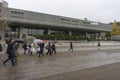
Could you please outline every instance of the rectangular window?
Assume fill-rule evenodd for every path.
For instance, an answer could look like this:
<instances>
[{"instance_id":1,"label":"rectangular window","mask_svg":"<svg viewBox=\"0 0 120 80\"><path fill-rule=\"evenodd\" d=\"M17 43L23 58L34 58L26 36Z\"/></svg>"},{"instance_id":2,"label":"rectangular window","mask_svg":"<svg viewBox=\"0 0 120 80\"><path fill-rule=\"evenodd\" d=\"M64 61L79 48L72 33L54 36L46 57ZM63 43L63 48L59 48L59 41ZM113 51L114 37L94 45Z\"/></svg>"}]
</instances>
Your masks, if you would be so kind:
<instances>
[{"instance_id":1,"label":"rectangular window","mask_svg":"<svg viewBox=\"0 0 120 80\"><path fill-rule=\"evenodd\" d=\"M24 15L24 12L16 11L11 11L12 14Z\"/></svg>"}]
</instances>

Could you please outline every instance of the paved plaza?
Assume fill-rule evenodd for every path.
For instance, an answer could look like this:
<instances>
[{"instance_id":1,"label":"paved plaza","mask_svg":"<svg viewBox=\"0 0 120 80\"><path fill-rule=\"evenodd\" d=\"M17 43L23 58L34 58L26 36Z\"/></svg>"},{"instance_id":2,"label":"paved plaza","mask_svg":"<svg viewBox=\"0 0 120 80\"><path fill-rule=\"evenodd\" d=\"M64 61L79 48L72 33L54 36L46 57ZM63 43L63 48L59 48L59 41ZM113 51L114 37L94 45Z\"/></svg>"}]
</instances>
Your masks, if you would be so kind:
<instances>
[{"instance_id":1,"label":"paved plaza","mask_svg":"<svg viewBox=\"0 0 120 80\"><path fill-rule=\"evenodd\" d=\"M12 67L10 63L9 63L4 67L2 63L2 62L6 57L6 55L0 55L0 80L120 80L120 58L120 46L108 46L106 47L99 47L101 48L95 47L89 47L85 48L85 47L78 49L74 49L77 50L73 52L69 52L68 53L67 48L65 52L64 49L58 50L58 53L51 56L46 56L38 58L35 54L33 56L21 54L20 55L18 58L19 62L18 66ZM112 71L115 74L113 75L112 76Z\"/></svg>"}]
</instances>

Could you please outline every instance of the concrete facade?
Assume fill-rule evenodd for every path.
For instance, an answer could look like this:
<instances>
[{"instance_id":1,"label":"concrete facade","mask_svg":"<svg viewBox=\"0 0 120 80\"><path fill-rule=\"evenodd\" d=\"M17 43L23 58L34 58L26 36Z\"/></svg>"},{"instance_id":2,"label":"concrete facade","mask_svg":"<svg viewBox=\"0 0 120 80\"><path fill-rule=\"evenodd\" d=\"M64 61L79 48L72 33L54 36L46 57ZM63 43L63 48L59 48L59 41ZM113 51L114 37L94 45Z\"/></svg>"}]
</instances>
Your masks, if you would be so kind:
<instances>
[{"instance_id":1,"label":"concrete facade","mask_svg":"<svg viewBox=\"0 0 120 80\"><path fill-rule=\"evenodd\" d=\"M18 33L17 33L20 38L23 34L23 28L40 29L49 30L47 31L54 30L64 30L68 31L71 36L72 32L72 31L81 32L79 31L85 32L86 35L86 32L94 32L98 33L103 32L110 32L112 30L112 26L107 24L101 23L85 20L78 19L66 17L53 15L41 13L29 11L24 10L16 9L5 7L1 7L0 18L0 20L6 20L8 24L8 26L13 27L11 28L16 28L17 26L18 30ZM49 33L50 35L50 32ZM87 34L88 36L88 33Z\"/></svg>"}]
</instances>

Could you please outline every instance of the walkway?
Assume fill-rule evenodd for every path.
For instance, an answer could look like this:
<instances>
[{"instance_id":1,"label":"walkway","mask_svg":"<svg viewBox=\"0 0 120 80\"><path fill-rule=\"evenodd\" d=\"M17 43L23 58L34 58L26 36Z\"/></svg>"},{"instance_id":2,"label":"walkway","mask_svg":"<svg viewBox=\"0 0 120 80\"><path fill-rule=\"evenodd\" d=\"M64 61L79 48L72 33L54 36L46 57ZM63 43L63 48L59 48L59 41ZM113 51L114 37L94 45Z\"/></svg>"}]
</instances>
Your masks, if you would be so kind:
<instances>
[{"instance_id":1,"label":"walkway","mask_svg":"<svg viewBox=\"0 0 120 80\"><path fill-rule=\"evenodd\" d=\"M36 55L32 56L20 54L22 55L19 58L19 65L14 67L13 68L9 62L5 68L2 64L3 59L4 60L6 56L4 55L0 55L0 80L34 80L38 79L42 80L43 77L45 80L49 79L47 80L67 80L65 79L56 79L46 78L49 76L53 76L57 74L61 74L68 73L76 71L84 70L92 68L115 63L119 63L120 61L120 50L118 49L99 49L94 50L79 51L73 52L58 52L57 55L50 56L46 56L39 58ZM101 79L91 79L94 80L103 80ZM89 70L88 70L88 74L90 74ZM74 80L74 79L67 79L70 80ZM78 80L76 78L75 80ZM97 70L99 71L98 68ZM84 78L83 80L85 80ZM106 80L108 80L107 78ZM82 73L81 74L82 76Z\"/></svg>"}]
</instances>

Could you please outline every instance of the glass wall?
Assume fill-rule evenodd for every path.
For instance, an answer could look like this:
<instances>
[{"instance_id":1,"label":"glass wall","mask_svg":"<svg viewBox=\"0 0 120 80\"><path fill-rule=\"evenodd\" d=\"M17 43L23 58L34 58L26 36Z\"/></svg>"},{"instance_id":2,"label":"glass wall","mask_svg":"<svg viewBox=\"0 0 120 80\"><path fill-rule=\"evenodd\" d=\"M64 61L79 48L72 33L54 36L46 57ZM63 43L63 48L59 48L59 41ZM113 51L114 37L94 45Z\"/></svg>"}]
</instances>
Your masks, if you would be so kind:
<instances>
[{"instance_id":1,"label":"glass wall","mask_svg":"<svg viewBox=\"0 0 120 80\"><path fill-rule=\"evenodd\" d=\"M12 38L10 37L14 38L18 38L18 27L9 27L9 28L5 30L5 38Z\"/></svg>"},{"instance_id":2,"label":"glass wall","mask_svg":"<svg viewBox=\"0 0 120 80\"><path fill-rule=\"evenodd\" d=\"M19 27L14 27L16 26L12 27L14 26L10 27L9 28L5 30L5 38L12 38L10 37L15 38L19 38ZM43 32L46 31L41 29L27 28L23 28L23 34L26 34L32 36L40 34L43 35Z\"/></svg>"},{"instance_id":3,"label":"glass wall","mask_svg":"<svg viewBox=\"0 0 120 80\"><path fill-rule=\"evenodd\" d=\"M40 29L28 28L23 28L23 34L34 35L38 35L39 34L43 35L44 30Z\"/></svg>"}]
</instances>

